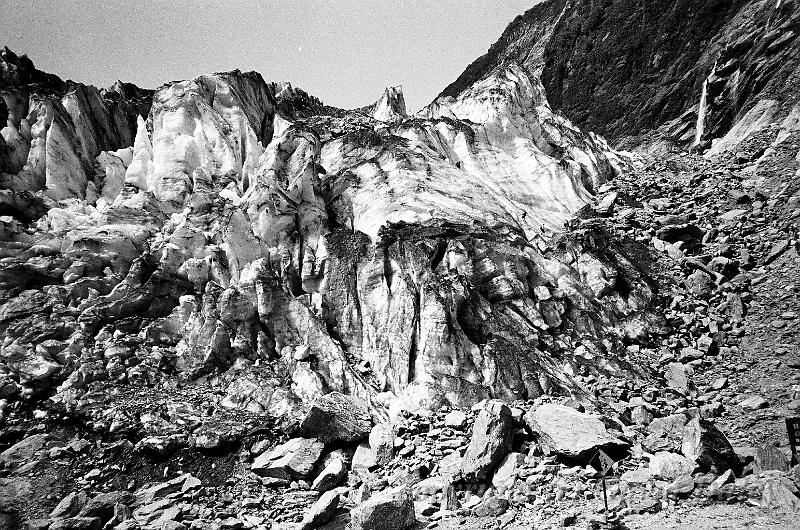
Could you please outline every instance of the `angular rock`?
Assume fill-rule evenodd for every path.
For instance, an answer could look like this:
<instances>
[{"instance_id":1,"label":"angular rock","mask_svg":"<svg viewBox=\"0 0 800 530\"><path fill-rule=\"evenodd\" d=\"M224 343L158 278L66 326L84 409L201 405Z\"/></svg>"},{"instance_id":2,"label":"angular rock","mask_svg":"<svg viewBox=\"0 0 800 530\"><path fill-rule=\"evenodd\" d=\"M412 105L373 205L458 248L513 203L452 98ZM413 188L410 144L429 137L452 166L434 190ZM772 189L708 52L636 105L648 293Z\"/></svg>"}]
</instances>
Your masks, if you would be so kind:
<instances>
[{"instance_id":1,"label":"angular rock","mask_svg":"<svg viewBox=\"0 0 800 530\"><path fill-rule=\"evenodd\" d=\"M800 513L800 492L795 484L787 478L779 475L770 475L764 483L762 498L762 505L766 508L780 513L795 514Z\"/></svg>"},{"instance_id":2,"label":"angular rock","mask_svg":"<svg viewBox=\"0 0 800 530\"><path fill-rule=\"evenodd\" d=\"M628 448L628 444L610 434L603 423L599 418L578 411L570 407L556 404L545 404L529 410L524 417L526 424L538 439L538 443L547 451L572 459L584 464L590 463L590 459L596 455L599 448L613 455L622 453Z\"/></svg>"},{"instance_id":3,"label":"angular rock","mask_svg":"<svg viewBox=\"0 0 800 530\"><path fill-rule=\"evenodd\" d=\"M95 517L73 517L69 518L59 519L52 522L49 527L50 530L101 530L102 524L99 518Z\"/></svg>"},{"instance_id":4,"label":"angular rock","mask_svg":"<svg viewBox=\"0 0 800 530\"><path fill-rule=\"evenodd\" d=\"M355 398L336 392L332 392L316 399L301 423L301 432L308 437L315 437L325 443L337 441L346 442L354 442L362 440L369 436L372 426L371 414L365 403Z\"/></svg>"},{"instance_id":5,"label":"angular rock","mask_svg":"<svg viewBox=\"0 0 800 530\"><path fill-rule=\"evenodd\" d=\"M784 253L789 246L789 240L779 240L773 244L768 253L764 261L766 265L767 264L771 263L777 259L780 255Z\"/></svg>"},{"instance_id":6,"label":"angular rock","mask_svg":"<svg viewBox=\"0 0 800 530\"><path fill-rule=\"evenodd\" d=\"M786 455L779 449L771 445L766 445L756 450L754 460L756 467L761 471L766 471L775 470L785 472L790 471L790 462Z\"/></svg>"},{"instance_id":7,"label":"angular rock","mask_svg":"<svg viewBox=\"0 0 800 530\"><path fill-rule=\"evenodd\" d=\"M739 404L743 409L752 411L761 409L769 406L769 402L761 396L755 395L747 398Z\"/></svg>"},{"instance_id":8,"label":"angular rock","mask_svg":"<svg viewBox=\"0 0 800 530\"><path fill-rule=\"evenodd\" d=\"M452 483L448 481L443 487L440 508L440 510L444 511L449 510L456 510L458 507L458 499L455 487Z\"/></svg>"},{"instance_id":9,"label":"angular rock","mask_svg":"<svg viewBox=\"0 0 800 530\"><path fill-rule=\"evenodd\" d=\"M320 458L325 446L321 441L309 438L294 438L257 457L251 465L251 470L259 476L288 480L303 479L309 475Z\"/></svg>"},{"instance_id":10,"label":"angular rock","mask_svg":"<svg viewBox=\"0 0 800 530\"><path fill-rule=\"evenodd\" d=\"M687 277L685 281L687 288L692 294L702 297L706 297L710 295L714 288L714 282L712 277L708 274L700 270L697 270Z\"/></svg>"},{"instance_id":11,"label":"angular rock","mask_svg":"<svg viewBox=\"0 0 800 530\"><path fill-rule=\"evenodd\" d=\"M480 517L496 517L501 515L506 512L509 506L509 502L507 499L493 495L486 495L481 501L472 511L475 516Z\"/></svg>"},{"instance_id":12,"label":"angular rock","mask_svg":"<svg viewBox=\"0 0 800 530\"><path fill-rule=\"evenodd\" d=\"M694 390L694 384L692 380L693 370L690 366L678 362L668 364L665 370L665 379L668 387L684 393L688 393Z\"/></svg>"},{"instance_id":13,"label":"angular rock","mask_svg":"<svg viewBox=\"0 0 800 530\"><path fill-rule=\"evenodd\" d=\"M0 462L13 464L17 464L29 462L34 459L35 453L43 448L47 440L47 435L39 434L27 437L8 448L0 454Z\"/></svg>"},{"instance_id":14,"label":"angular rock","mask_svg":"<svg viewBox=\"0 0 800 530\"><path fill-rule=\"evenodd\" d=\"M691 475L686 474L672 481L666 488L667 493L678 495L687 495L693 491L695 487L695 483Z\"/></svg>"},{"instance_id":15,"label":"angular rock","mask_svg":"<svg viewBox=\"0 0 800 530\"><path fill-rule=\"evenodd\" d=\"M155 501L177 492L182 491L184 484L190 481L197 480L190 473L185 473L168 481L161 483L136 491L134 505L139 506L149 504Z\"/></svg>"},{"instance_id":16,"label":"angular rock","mask_svg":"<svg viewBox=\"0 0 800 530\"><path fill-rule=\"evenodd\" d=\"M648 434L642 442L643 448L647 451L653 453L661 451L667 451L676 452L681 450L684 434L684 427L688 420L686 416L682 414L675 414L653 420L647 427Z\"/></svg>"},{"instance_id":17,"label":"angular rock","mask_svg":"<svg viewBox=\"0 0 800 530\"><path fill-rule=\"evenodd\" d=\"M405 485L378 493L363 502L351 511L351 528L355 530L405 530L413 526L416 522L413 499L410 491Z\"/></svg>"},{"instance_id":18,"label":"angular rock","mask_svg":"<svg viewBox=\"0 0 800 530\"><path fill-rule=\"evenodd\" d=\"M340 499L339 493L333 491L329 491L322 494L318 500L309 508L299 525L297 530L312 530L326 523L332 519L339 505Z\"/></svg>"},{"instance_id":19,"label":"angular rock","mask_svg":"<svg viewBox=\"0 0 800 530\"><path fill-rule=\"evenodd\" d=\"M465 413L459 410L453 410L446 415L444 419L445 426L455 429L462 429L466 426L467 422L467 417Z\"/></svg>"},{"instance_id":20,"label":"angular rock","mask_svg":"<svg viewBox=\"0 0 800 530\"><path fill-rule=\"evenodd\" d=\"M314 480L311 487L317 491L323 492L328 491L338 486L345 478L347 474L347 469L343 457L335 456L328 459L327 463L319 474Z\"/></svg>"},{"instance_id":21,"label":"angular rock","mask_svg":"<svg viewBox=\"0 0 800 530\"><path fill-rule=\"evenodd\" d=\"M353 470L361 469L366 470L374 470L378 465L375 453L371 448L368 443L362 443L358 445L353 456L351 466Z\"/></svg>"},{"instance_id":22,"label":"angular rock","mask_svg":"<svg viewBox=\"0 0 800 530\"><path fill-rule=\"evenodd\" d=\"M49 516L51 518L61 518L72 517L78 514L88 501L88 496L83 492L72 492L62 499L56 507L51 512Z\"/></svg>"},{"instance_id":23,"label":"angular rock","mask_svg":"<svg viewBox=\"0 0 800 530\"><path fill-rule=\"evenodd\" d=\"M507 455L500 464L495 471L492 478L492 484L496 489L507 488L517 475L522 464L524 464L525 456L520 453L512 452Z\"/></svg>"},{"instance_id":24,"label":"angular rock","mask_svg":"<svg viewBox=\"0 0 800 530\"><path fill-rule=\"evenodd\" d=\"M656 478L668 481L673 481L685 475L691 475L696 465L688 459L676 453L664 452L659 452L652 456L649 463L649 468L652 475Z\"/></svg>"},{"instance_id":25,"label":"angular rock","mask_svg":"<svg viewBox=\"0 0 800 530\"><path fill-rule=\"evenodd\" d=\"M681 449L684 456L691 460L695 461L698 467L703 470L710 470L719 475L729 469L736 470L740 468L739 459L730 443L722 432L718 430L714 424L709 421L695 417L684 426L684 434Z\"/></svg>"},{"instance_id":26,"label":"angular rock","mask_svg":"<svg viewBox=\"0 0 800 530\"><path fill-rule=\"evenodd\" d=\"M116 504L130 505L134 500L134 496L130 492L124 491L113 491L98 495L91 499L82 509L77 516L82 517L96 517L100 518L102 522L106 522L113 517Z\"/></svg>"},{"instance_id":27,"label":"angular rock","mask_svg":"<svg viewBox=\"0 0 800 530\"><path fill-rule=\"evenodd\" d=\"M721 489L725 485L733 481L735 477L732 470L729 469L723 473L712 482L708 487L709 491L713 492Z\"/></svg>"},{"instance_id":28,"label":"angular rock","mask_svg":"<svg viewBox=\"0 0 800 530\"><path fill-rule=\"evenodd\" d=\"M499 401L489 401L479 413L474 423L469 444L463 457L460 469L465 479L470 481L484 479L501 461L511 449L512 433L512 417L510 407Z\"/></svg>"},{"instance_id":29,"label":"angular rock","mask_svg":"<svg viewBox=\"0 0 800 530\"><path fill-rule=\"evenodd\" d=\"M640 469L635 469L624 472L620 477L620 482L630 486L647 484L653 480L653 476L648 468L638 468Z\"/></svg>"},{"instance_id":30,"label":"angular rock","mask_svg":"<svg viewBox=\"0 0 800 530\"><path fill-rule=\"evenodd\" d=\"M373 427L369 435L369 445L375 455L376 462L378 466L384 466L390 462L394 455L394 444L396 431L392 425L388 423L379 423Z\"/></svg>"}]
</instances>

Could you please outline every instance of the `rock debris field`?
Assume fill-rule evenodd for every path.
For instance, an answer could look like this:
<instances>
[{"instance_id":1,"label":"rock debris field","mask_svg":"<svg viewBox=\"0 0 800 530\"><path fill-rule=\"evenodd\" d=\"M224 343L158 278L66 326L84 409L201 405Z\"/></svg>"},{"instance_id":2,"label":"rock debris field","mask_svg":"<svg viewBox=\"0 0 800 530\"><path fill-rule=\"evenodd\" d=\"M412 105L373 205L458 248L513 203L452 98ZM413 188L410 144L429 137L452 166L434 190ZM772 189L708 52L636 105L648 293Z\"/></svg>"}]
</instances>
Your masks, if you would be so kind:
<instances>
[{"instance_id":1,"label":"rock debris field","mask_svg":"<svg viewBox=\"0 0 800 530\"><path fill-rule=\"evenodd\" d=\"M238 70L171 82L151 91L121 81L105 90L56 77L6 47L0 54L0 294L0 530L279 530L795 528L800 508L800 462L792 460L786 420L800 417L800 10L795 0L702 3L668 0L655 12L637 0L546 0L515 19L495 44L424 109L409 114L400 87L389 87L374 104L348 110L331 107L297 87Z\"/></svg>"}]
</instances>

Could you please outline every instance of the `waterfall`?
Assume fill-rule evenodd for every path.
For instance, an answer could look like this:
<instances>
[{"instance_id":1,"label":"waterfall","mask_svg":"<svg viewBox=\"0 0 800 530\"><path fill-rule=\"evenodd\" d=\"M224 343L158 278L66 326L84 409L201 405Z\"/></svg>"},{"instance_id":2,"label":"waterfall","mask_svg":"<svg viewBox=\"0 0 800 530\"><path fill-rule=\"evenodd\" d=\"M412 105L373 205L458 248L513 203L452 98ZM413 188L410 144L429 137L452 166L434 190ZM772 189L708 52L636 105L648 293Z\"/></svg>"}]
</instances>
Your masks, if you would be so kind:
<instances>
[{"instance_id":1,"label":"waterfall","mask_svg":"<svg viewBox=\"0 0 800 530\"><path fill-rule=\"evenodd\" d=\"M702 88L701 97L699 105L695 136L693 146L698 146L704 133L707 101L707 92L708 78L706 78L703 83Z\"/></svg>"}]
</instances>

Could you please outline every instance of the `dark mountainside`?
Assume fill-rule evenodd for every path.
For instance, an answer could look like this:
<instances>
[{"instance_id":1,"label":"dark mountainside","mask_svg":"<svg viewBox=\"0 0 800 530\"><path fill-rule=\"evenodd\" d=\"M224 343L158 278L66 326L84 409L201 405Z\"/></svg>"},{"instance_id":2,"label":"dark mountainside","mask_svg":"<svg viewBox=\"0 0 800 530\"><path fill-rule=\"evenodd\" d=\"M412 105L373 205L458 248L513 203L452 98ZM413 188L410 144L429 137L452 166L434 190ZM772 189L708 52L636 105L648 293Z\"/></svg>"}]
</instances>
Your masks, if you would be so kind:
<instances>
[{"instance_id":1,"label":"dark mountainside","mask_svg":"<svg viewBox=\"0 0 800 530\"><path fill-rule=\"evenodd\" d=\"M50 530L370 530L516 528L795 528L800 508L800 466L792 463L784 419L800 416L800 7L794 0L555 0L539 3L511 23L498 41L421 112L408 116L401 87L389 87L374 104L351 110L334 108L286 82L267 82L255 71L209 74L147 90L122 82L102 90L37 70L30 58L0 51L0 482L0 528ZM600 450L616 462L607 475L605 509Z\"/></svg>"},{"instance_id":2,"label":"dark mountainside","mask_svg":"<svg viewBox=\"0 0 800 530\"><path fill-rule=\"evenodd\" d=\"M798 8L795 2L757 2L745 0L684 1L664 0L649 1L574 0L545 2L536 6L514 21L487 53L468 67L462 75L442 92L440 96L454 96L499 65L516 62L532 72L539 71L551 104L580 126L615 140L639 135L678 119L669 131L671 138L685 144L692 141L697 110L705 77L711 78L704 140L719 138L760 98L790 99L797 92L798 48Z\"/></svg>"}]
</instances>

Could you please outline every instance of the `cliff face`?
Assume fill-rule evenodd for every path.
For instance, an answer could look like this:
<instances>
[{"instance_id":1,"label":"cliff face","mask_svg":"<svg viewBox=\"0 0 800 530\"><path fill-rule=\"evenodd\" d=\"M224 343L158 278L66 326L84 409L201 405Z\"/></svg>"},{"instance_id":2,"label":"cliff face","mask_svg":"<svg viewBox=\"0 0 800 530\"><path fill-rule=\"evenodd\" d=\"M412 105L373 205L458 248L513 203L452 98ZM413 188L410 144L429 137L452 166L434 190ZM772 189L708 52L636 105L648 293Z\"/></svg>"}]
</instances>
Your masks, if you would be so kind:
<instances>
[{"instance_id":1,"label":"cliff face","mask_svg":"<svg viewBox=\"0 0 800 530\"><path fill-rule=\"evenodd\" d=\"M721 138L743 114L764 97L789 101L796 90L800 20L796 1L719 0L699 2L684 0L574 0L543 2L513 21L487 54L471 64L459 78L442 92L441 96L454 96L499 64L518 63L531 73L540 73L550 104L578 125L616 140L668 126L662 131L669 138L683 144L695 144L703 86L707 88L700 141Z\"/></svg>"}]
</instances>

